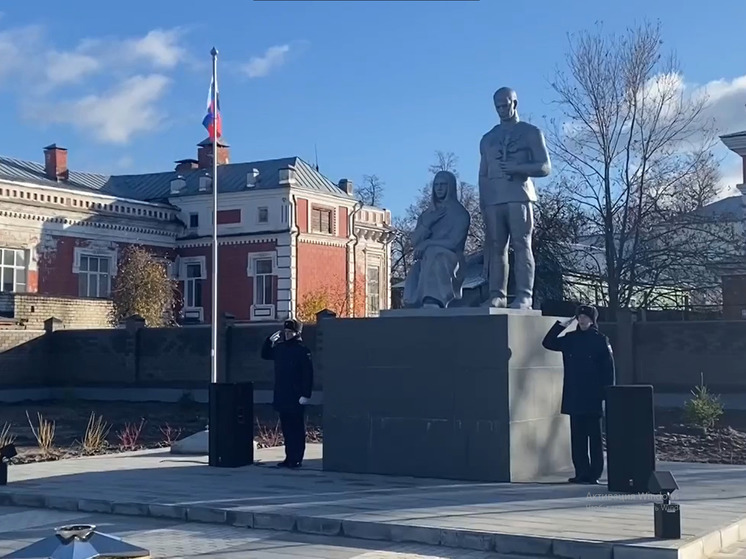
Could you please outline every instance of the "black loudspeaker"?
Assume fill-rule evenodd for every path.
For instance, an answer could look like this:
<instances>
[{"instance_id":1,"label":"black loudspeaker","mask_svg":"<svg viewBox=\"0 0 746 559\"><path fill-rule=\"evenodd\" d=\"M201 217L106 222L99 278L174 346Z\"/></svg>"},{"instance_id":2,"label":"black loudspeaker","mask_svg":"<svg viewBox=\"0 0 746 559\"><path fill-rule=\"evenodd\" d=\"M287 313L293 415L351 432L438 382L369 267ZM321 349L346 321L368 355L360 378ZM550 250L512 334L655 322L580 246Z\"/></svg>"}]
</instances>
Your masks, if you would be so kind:
<instances>
[{"instance_id":1,"label":"black loudspeaker","mask_svg":"<svg viewBox=\"0 0 746 559\"><path fill-rule=\"evenodd\" d=\"M254 454L253 415L254 392L253 383L211 383L209 393L209 466L233 468L253 464Z\"/></svg>"},{"instance_id":2,"label":"black loudspeaker","mask_svg":"<svg viewBox=\"0 0 746 559\"><path fill-rule=\"evenodd\" d=\"M619 385L606 388L606 441L608 490L612 492L629 493L649 493L649 479L656 467L654 404L653 386L648 385Z\"/></svg>"}]
</instances>

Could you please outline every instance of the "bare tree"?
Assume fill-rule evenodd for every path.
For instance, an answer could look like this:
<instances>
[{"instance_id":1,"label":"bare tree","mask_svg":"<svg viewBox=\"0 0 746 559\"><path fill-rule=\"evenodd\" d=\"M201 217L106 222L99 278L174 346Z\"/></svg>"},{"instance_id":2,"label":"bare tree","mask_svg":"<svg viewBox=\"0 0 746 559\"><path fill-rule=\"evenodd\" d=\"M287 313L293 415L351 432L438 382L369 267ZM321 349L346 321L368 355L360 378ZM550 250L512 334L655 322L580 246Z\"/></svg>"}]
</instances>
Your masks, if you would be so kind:
<instances>
[{"instance_id":1,"label":"bare tree","mask_svg":"<svg viewBox=\"0 0 746 559\"><path fill-rule=\"evenodd\" d=\"M555 184L541 190L535 205L535 224L532 241L532 246L536 264L534 298L538 301L562 301L564 297L565 275L576 267L575 257L577 253L576 245L580 238L584 225L584 216L578 204L560 188Z\"/></svg>"},{"instance_id":2,"label":"bare tree","mask_svg":"<svg viewBox=\"0 0 746 559\"><path fill-rule=\"evenodd\" d=\"M674 57L663 58L660 25L644 24L619 36L604 33L602 29L571 37L566 71L559 71L551 84L561 116L549 129L548 140L564 193L579 205L585 217L584 232L590 244L602 247L604 256L598 270L610 311L627 306L636 298L649 298L663 286L694 286L705 280L707 264L717 257L715 252L730 249L725 225L694 211L710 202L718 173L711 152L715 139L713 124L704 119L707 98L688 96L681 84L681 73Z\"/></svg>"},{"instance_id":3,"label":"bare tree","mask_svg":"<svg viewBox=\"0 0 746 559\"><path fill-rule=\"evenodd\" d=\"M383 200L384 188L385 183L376 175L364 175L362 183L357 190L357 198L367 206L379 207Z\"/></svg>"}]
</instances>

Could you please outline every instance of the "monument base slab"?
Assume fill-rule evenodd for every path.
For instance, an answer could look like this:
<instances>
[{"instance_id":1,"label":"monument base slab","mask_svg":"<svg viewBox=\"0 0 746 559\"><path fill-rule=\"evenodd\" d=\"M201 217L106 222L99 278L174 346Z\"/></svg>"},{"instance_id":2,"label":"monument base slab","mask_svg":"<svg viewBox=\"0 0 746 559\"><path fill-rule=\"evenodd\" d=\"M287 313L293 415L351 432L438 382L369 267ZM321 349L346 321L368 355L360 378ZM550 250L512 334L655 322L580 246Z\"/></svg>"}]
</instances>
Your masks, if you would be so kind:
<instances>
[{"instance_id":1,"label":"monument base slab","mask_svg":"<svg viewBox=\"0 0 746 559\"><path fill-rule=\"evenodd\" d=\"M380 317L439 317L474 316L502 316L506 315L515 316L542 316L541 311L532 309L518 309L486 307L457 307L447 308L424 307L420 308L389 309L380 311Z\"/></svg>"},{"instance_id":2,"label":"monument base slab","mask_svg":"<svg viewBox=\"0 0 746 559\"><path fill-rule=\"evenodd\" d=\"M540 343L556 319L506 309L502 313L460 314L441 311L441 315L382 316L378 318L329 320L320 325L323 342L320 357L324 378L324 469L330 471L428 477L493 482L529 482L572 469L569 434L569 418L560 414L563 372L561 354L545 350Z\"/></svg>"}]
</instances>

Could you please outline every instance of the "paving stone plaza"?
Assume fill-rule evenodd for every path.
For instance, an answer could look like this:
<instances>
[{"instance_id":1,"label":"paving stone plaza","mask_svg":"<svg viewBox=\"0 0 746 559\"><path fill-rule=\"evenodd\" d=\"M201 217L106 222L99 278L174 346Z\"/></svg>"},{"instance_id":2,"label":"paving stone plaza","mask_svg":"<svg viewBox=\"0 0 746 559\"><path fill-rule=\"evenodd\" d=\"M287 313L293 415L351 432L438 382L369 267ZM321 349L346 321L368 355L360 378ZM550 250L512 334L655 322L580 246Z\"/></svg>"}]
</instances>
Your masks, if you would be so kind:
<instances>
[{"instance_id":1,"label":"paving stone plaza","mask_svg":"<svg viewBox=\"0 0 746 559\"><path fill-rule=\"evenodd\" d=\"M101 530L150 549L154 557L237 557L253 548L258 554L250 557L400 557L539 557L633 559L739 557L738 540L746 540L746 467L683 463L659 464L659 469L673 472L680 487L673 499L682 506L682 540L666 541L654 540L652 495L609 495L604 485L593 487L569 485L558 477L541 483L491 484L323 472L320 468L322 445L309 445L307 465L300 471L288 471L271 467L282 457L282 448L257 450L255 465L236 469L209 468L205 457L178 456L159 450L11 466L9 485L0 488L0 520L0 549L5 553L50 534L51 527L72 521L96 524ZM200 542L176 545L171 551L156 543L164 530L174 532L174 541ZM191 555L179 555L179 545L186 545Z\"/></svg>"}]
</instances>

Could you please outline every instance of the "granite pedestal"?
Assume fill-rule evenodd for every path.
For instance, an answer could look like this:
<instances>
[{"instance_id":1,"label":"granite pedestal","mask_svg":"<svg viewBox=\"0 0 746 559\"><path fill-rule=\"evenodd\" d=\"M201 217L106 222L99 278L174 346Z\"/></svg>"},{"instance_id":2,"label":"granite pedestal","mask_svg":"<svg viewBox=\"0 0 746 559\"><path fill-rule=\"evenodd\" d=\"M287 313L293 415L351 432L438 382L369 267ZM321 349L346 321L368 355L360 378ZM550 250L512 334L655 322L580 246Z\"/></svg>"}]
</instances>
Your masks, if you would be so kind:
<instances>
[{"instance_id":1,"label":"granite pedestal","mask_svg":"<svg viewBox=\"0 0 746 559\"><path fill-rule=\"evenodd\" d=\"M320 324L320 352L324 389L324 469L331 471L397 475L494 482L534 482L556 473L571 470L569 420L560 413L563 374L561 354L545 351L540 342L555 320L529 311L498 311L494 309L428 309L421 312L407 311L389 313L377 318L324 320Z\"/></svg>"}]
</instances>

